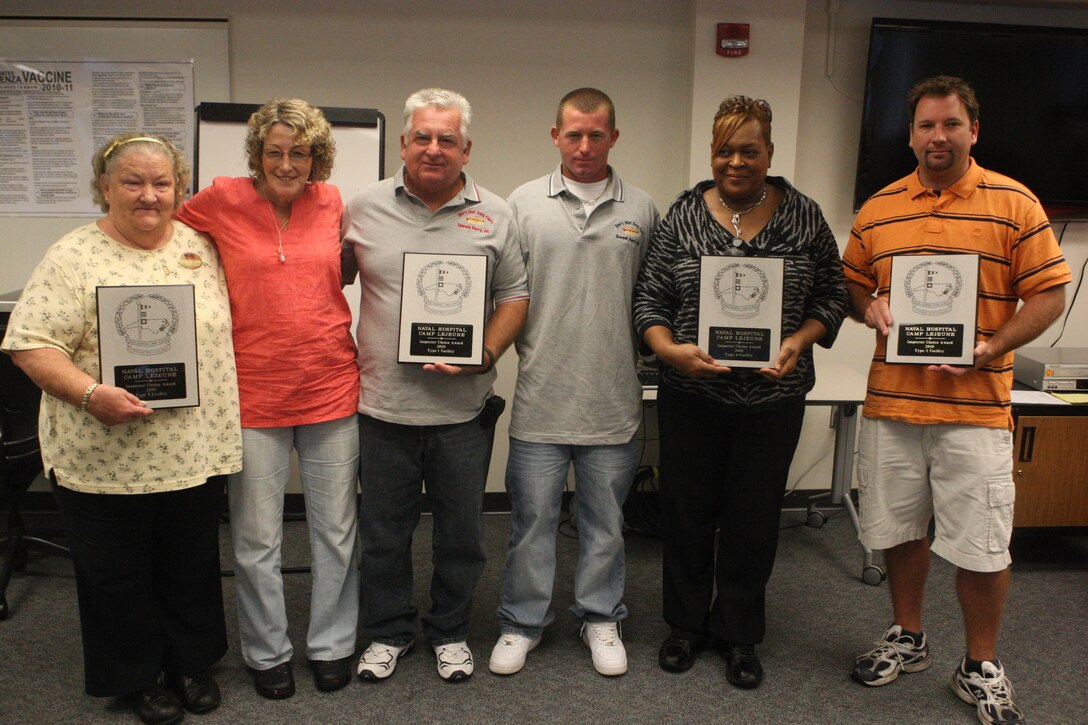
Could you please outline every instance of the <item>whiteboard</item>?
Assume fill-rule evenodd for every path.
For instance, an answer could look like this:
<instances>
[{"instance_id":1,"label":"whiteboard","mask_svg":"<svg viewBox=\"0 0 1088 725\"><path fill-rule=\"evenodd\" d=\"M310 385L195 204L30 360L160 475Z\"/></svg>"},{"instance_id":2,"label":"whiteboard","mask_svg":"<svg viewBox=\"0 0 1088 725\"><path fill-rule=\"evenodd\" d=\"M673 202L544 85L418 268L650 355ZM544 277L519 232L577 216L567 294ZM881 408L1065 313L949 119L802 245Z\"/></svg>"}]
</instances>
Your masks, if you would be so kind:
<instances>
[{"instance_id":1,"label":"whiteboard","mask_svg":"<svg viewBox=\"0 0 1088 725\"><path fill-rule=\"evenodd\" d=\"M338 187L345 202L365 186L384 178L384 116L377 110L330 107L320 107L332 127L337 152L330 181ZM201 103L197 108L197 151L194 157L194 189L200 190L209 186L215 176L249 177L244 145L248 118L259 108L259 104L223 103Z\"/></svg>"},{"instance_id":2,"label":"whiteboard","mask_svg":"<svg viewBox=\"0 0 1088 725\"><path fill-rule=\"evenodd\" d=\"M384 116L376 110L329 107L321 107L332 127L336 150L333 172L328 181L338 187L345 204L362 188L384 178ZM245 177L250 175L244 149L248 118L259 108L259 104L217 103L201 103L197 109L196 141L198 150L194 156L194 189L199 190L210 186L216 176ZM357 280L343 290L352 312L352 332L357 328L361 287Z\"/></svg>"}]
</instances>

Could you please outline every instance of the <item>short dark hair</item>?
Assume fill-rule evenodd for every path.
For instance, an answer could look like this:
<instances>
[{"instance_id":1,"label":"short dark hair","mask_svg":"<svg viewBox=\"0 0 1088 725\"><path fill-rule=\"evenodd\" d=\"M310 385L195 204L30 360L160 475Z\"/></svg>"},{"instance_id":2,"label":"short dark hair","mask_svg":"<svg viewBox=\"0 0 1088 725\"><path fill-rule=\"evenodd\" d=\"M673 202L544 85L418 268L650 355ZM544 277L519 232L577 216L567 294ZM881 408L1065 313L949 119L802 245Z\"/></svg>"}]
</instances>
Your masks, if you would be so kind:
<instances>
[{"instance_id":1,"label":"short dark hair","mask_svg":"<svg viewBox=\"0 0 1088 725\"><path fill-rule=\"evenodd\" d=\"M907 94L909 122L913 125L915 110L922 97L929 96L945 97L951 95L957 95L964 106L972 124L978 121L980 108L974 89L966 80L954 76L944 75L939 75L921 81L915 84Z\"/></svg>"},{"instance_id":2,"label":"short dark hair","mask_svg":"<svg viewBox=\"0 0 1088 725\"><path fill-rule=\"evenodd\" d=\"M615 130L615 110L613 102L607 94L597 89L589 87L582 87L574 90L566 94L561 100L558 106L556 120L556 127L561 129L563 121L563 114L564 108L569 106L583 113L592 113L603 106L607 109L609 130Z\"/></svg>"},{"instance_id":3,"label":"short dark hair","mask_svg":"<svg viewBox=\"0 0 1088 725\"><path fill-rule=\"evenodd\" d=\"M759 122L765 143L769 146L771 142L771 131L772 111L767 101L734 94L724 99L720 105L712 126L712 154L716 154L742 125L751 119Z\"/></svg>"}]
</instances>

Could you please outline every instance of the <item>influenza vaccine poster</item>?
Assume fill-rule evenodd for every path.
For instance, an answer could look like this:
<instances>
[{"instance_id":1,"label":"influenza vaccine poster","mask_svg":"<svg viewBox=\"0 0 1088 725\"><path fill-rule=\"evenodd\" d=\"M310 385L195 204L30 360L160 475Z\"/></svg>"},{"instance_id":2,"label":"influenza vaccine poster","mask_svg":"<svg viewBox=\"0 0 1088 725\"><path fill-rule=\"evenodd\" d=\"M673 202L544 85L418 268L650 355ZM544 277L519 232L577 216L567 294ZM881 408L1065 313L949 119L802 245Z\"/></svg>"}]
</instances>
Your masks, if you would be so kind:
<instances>
[{"instance_id":1,"label":"influenza vaccine poster","mask_svg":"<svg viewBox=\"0 0 1088 725\"><path fill-rule=\"evenodd\" d=\"M188 156L193 148L194 104L193 62L127 62L0 59L0 216L96 216L101 212L91 200L91 160L95 151L116 134L131 131L166 137Z\"/></svg>"}]
</instances>

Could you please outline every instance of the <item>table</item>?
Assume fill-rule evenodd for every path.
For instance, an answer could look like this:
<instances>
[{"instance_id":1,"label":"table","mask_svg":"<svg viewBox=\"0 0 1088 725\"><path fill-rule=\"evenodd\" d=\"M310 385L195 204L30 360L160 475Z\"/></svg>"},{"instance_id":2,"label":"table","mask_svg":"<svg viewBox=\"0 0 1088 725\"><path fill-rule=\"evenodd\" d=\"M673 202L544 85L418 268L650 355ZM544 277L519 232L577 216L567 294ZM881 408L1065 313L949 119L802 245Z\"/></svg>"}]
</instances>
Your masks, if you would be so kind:
<instances>
[{"instance_id":1,"label":"table","mask_svg":"<svg viewBox=\"0 0 1088 725\"><path fill-rule=\"evenodd\" d=\"M817 367L815 386L806 398L806 406L831 406L835 416L835 437L831 489L830 493L815 494L809 501L807 525L819 529L827 520L827 516L815 507L820 498L829 497L831 505L845 508L856 531L860 533L860 525L857 512L850 494L852 487L854 450L857 437L858 411L864 400L868 375L846 365L824 364ZM886 577L884 570L873 562L873 551L859 542L863 552L862 581L872 586L878 586Z\"/></svg>"}]
</instances>

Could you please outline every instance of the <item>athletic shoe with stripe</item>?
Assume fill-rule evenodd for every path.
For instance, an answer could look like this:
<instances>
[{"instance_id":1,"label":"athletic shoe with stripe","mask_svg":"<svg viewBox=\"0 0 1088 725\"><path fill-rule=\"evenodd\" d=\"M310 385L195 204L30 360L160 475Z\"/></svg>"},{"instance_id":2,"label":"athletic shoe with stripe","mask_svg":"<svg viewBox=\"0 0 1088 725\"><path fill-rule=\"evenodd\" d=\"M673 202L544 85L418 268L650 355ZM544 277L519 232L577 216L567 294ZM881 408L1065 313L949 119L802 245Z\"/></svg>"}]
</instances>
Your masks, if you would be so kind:
<instances>
[{"instance_id":1,"label":"athletic shoe with stripe","mask_svg":"<svg viewBox=\"0 0 1088 725\"><path fill-rule=\"evenodd\" d=\"M438 673L442 679L448 682L455 682L467 679L473 674L474 666L472 655L465 641L451 643L434 646Z\"/></svg>"},{"instance_id":2,"label":"athletic shoe with stripe","mask_svg":"<svg viewBox=\"0 0 1088 725\"><path fill-rule=\"evenodd\" d=\"M411 650L413 643L402 646L389 645L374 641L367 648L362 655L357 665L357 673L360 679L375 681L384 680L393 674L399 658L407 654Z\"/></svg>"},{"instance_id":3,"label":"athletic shoe with stripe","mask_svg":"<svg viewBox=\"0 0 1088 725\"><path fill-rule=\"evenodd\" d=\"M1023 714L1013 701L1014 693L1012 684L1005 674L1000 661L982 661L982 673L968 672L965 668L965 661L961 661L951 678L951 688L964 702L975 705L979 721L985 725L1022 725L1027 722Z\"/></svg>"},{"instance_id":4,"label":"athletic shoe with stripe","mask_svg":"<svg viewBox=\"0 0 1088 725\"><path fill-rule=\"evenodd\" d=\"M856 682L869 686L879 686L887 684L895 680L901 672L912 673L927 669L931 663L925 633L920 634L921 642L916 642L912 636L904 635L901 626L893 624L871 650L857 657L851 676Z\"/></svg>"}]
</instances>

